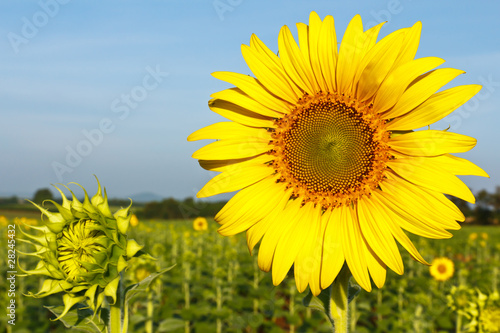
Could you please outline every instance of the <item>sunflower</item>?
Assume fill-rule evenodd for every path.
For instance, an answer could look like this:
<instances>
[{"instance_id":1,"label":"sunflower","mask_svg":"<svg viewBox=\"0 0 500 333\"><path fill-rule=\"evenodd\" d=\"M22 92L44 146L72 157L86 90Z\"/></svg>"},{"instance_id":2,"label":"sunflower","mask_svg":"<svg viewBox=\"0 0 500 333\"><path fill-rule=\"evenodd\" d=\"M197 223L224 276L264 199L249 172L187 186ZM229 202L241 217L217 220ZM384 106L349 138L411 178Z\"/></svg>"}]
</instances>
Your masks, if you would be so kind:
<instances>
[{"instance_id":1,"label":"sunflower","mask_svg":"<svg viewBox=\"0 0 500 333\"><path fill-rule=\"evenodd\" d=\"M136 227L139 223L139 221L136 215L132 213L130 221L130 225L133 227Z\"/></svg>"},{"instance_id":2,"label":"sunflower","mask_svg":"<svg viewBox=\"0 0 500 333\"><path fill-rule=\"evenodd\" d=\"M193 229L197 231L203 231L208 229L208 224L206 218L202 217L197 217L193 222Z\"/></svg>"},{"instance_id":3,"label":"sunflower","mask_svg":"<svg viewBox=\"0 0 500 333\"><path fill-rule=\"evenodd\" d=\"M429 269L430 273L434 278L435 280L440 281L444 281L448 280L453 276L454 272L454 262L449 259L445 257L440 257L433 260L431 265Z\"/></svg>"},{"instance_id":4,"label":"sunflower","mask_svg":"<svg viewBox=\"0 0 500 333\"><path fill-rule=\"evenodd\" d=\"M379 288L385 283L387 266L398 274L403 274L403 264L396 240L419 262L427 264L402 229L428 238L448 238L452 236L446 229L458 230L465 216L444 194L452 195L470 202L475 200L470 190L456 175L488 176L484 171L469 161L450 154L465 152L476 146L475 138L440 130L414 130L439 121L480 91L480 85L466 85L436 92L464 71L450 68L434 69L445 61L435 57L414 59L419 43L421 23L394 32L377 42L378 33L384 23L364 31L359 14L350 21L339 47L332 15L322 19L312 11L308 25L298 22L298 44L287 26L281 29L278 40L279 57L253 34L249 46L242 44L242 54L255 77L231 72L216 72L212 76L236 86L213 94L209 104L211 110L230 120L205 127L190 135L187 140L218 139L192 154L204 169L221 172L207 183L196 196L203 197L239 190L214 218L221 226L218 233L226 236L246 231L249 251L261 240L258 256L259 267L264 271L272 270L273 284L279 285L293 265L297 288L301 292L309 286L315 296L332 283L345 262L358 283L368 292L372 289L370 277Z\"/></svg>"}]
</instances>

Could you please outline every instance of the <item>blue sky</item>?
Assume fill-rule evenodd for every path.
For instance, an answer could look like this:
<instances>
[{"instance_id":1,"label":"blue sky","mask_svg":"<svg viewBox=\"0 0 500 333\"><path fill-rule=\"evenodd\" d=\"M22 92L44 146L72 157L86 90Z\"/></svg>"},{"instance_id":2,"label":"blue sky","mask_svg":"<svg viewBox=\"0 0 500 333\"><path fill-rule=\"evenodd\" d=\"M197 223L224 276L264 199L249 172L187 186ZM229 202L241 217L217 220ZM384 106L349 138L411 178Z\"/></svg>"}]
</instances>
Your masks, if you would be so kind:
<instances>
[{"instance_id":1,"label":"blue sky","mask_svg":"<svg viewBox=\"0 0 500 333\"><path fill-rule=\"evenodd\" d=\"M307 22L310 11L315 10L320 16L333 15L338 34L342 35L350 19L359 13L368 27L387 19L380 36L422 20L423 28L418 57L437 56L448 61L442 66L458 68L467 72L447 86L478 83L485 86L476 98L431 128L443 129L451 125L451 131L476 137L479 143L473 151L461 155L482 166L492 178L463 177L474 192L483 188L491 190L500 183L499 135L500 73L499 13L500 2L390 0L384 1L263 1L237 0L91 1L58 0L20 1L9 0L0 2L0 195L32 196L36 189L55 183L77 182L95 192L94 173L107 188L109 197L124 197L145 191L178 198L192 196L214 175L202 169L190 155L206 142L187 142L186 138L192 131L223 119L207 109L209 95L230 86L210 76L216 70L250 73L241 55L240 44L248 44L252 33L257 34L272 50L276 50L279 29L286 24L295 32L295 22Z\"/></svg>"}]
</instances>

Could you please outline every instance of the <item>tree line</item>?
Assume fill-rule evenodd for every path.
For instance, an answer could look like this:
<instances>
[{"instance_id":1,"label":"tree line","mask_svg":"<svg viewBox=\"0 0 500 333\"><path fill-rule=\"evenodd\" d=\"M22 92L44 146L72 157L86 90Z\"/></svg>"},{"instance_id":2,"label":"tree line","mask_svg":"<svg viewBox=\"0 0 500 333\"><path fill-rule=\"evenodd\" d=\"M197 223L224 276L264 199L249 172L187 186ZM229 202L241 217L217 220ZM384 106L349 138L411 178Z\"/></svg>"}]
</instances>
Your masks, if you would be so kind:
<instances>
[{"instance_id":1,"label":"tree line","mask_svg":"<svg viewBox=\"0 0 500 333\"><path fill-rule=\"evenodd\" d=\"M145 203L133 203L133 212L140 218L151 219L191 219L199 216L208 217L214 217L227 201L201 201L190 198L181 199L167 198L160 201L156 201ZM464 214L468 223L487 225L500 224L500 186L497 186L493 194L483 189L475 194L476 200L476 204L472 205L463 200L455 197L447 196ZM50 199L59 203L60 199L54 199L52 192L47 188L37 190L35 194L31 200L39 205L45 200ZM12 207L19 208L23 200L15 196L5 198L0 198L0 208L7 208ZM131 202L127 199L109 199L110 206L121 207L127 207ZM23 204L22 207L31 208L32 205Z\"/></svg>"}]
</instances>

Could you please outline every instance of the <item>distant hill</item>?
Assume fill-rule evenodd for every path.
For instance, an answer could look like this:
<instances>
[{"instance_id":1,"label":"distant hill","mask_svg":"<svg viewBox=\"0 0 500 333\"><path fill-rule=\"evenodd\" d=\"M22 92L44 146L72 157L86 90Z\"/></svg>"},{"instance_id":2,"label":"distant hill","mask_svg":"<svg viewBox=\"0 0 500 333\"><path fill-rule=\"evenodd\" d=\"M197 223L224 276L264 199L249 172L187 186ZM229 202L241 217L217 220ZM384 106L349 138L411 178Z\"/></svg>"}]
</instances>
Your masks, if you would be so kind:
<instances>
[{"instance_id":1,"label":"distant hill","mask_svg":"<svg viewBox=\"0 0 500 333\"><path fill-rule=\"evenodd\" d=\"M154 201L161 201L165 198L155 193L149 192L142 192L140 193L134 194L130 196L134 203L146 203Z\"/></svg>"}]
</instances>

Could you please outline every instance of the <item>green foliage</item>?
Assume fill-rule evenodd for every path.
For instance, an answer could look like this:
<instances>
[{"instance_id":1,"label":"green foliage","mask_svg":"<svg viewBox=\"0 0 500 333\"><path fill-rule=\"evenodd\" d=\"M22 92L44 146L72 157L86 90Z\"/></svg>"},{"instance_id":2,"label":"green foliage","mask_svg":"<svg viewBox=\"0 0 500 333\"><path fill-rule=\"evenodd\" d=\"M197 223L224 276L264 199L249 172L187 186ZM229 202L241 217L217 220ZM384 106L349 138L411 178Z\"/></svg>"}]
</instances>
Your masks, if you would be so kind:
<instances>
[{"instance_id":1,"label":"green foliage","mask_svg":"<svg viewBox=\"0 0 500 333\"><path fill-rule=\"evenodd\" d=\"M201 216L206 217L215 216L218 211L225 205L225 201L216 202L196 201L192 198L187 198L181 201L179 201L173 198L169 198L159 202L151 202L146 204L142 210L137 212L137 216L147 219L186 219Z\"/></svg>"},{"instance_id":2,"label":"green foliage","mask_svg":"<svg viewBox=\"0 0 500 333\"><path fill-rule=\"evenodd\" d=\"M53 200L53 193L48 188L44 188L42 189L38 189L35 193L32 201L35 203L39 204L39 205L43 203L43 201L48 200Z\"/></svg>"},{"instance_id":3,"label":"green foliage","mask_svg":"<svg viewBox=\"0 0 500 333\"><path fill-rule=\"evenodd\" d=\"M301 294L296 291L292 271L282 284L273 287L271 273L260 272L256 264L257 248L253 256L249 256L244 233L231 237L222 237L216 233L217 224L210 219L208 231L193 231L192 220L183 221L145 220L139 219L139 225L129 229L129 236L145 246L146 250L157 259L157 267L169 267L175 263L175 268L156 278L156 282L140 288L150 290L136 294L129 298L129 332L145 332L146 321L151 317L153 324L152 332L185 332L186 322L192 332L216 332L217 320L221 322L222 332L291 332L332 332L328 320L318 311L308 311L301 303L307 292ZM412 260L406 252L402 249L405 271L402 277L388 270L386 285L380 291L375 287L371 293L362 290L353 301L353 310L350 314L350 333L376 332L455 332L457 313L447 302L452 288L461 284L487 295L492 295L495 275L498 281L500 261L500 227L468 226L453 232L454 238L442 240L431 240L409 235L425 259L429 261L438 256L448 257L455 263L456 273L450 280L443 282L433 280L427 267ZM38 280L19 278L17 288L19 318L14 331L28 330L33 333L52 332L68 332L61 323L48 320L56 318L43 305L60 305L60 298L35 299L23 297L22 293L37 288ZM131 264L124 273L124 286L137 283L135 268L143 266ZM0 272L5 275L6 246L0 249ZM4 281L0 286L0 294L6 296L6 285ZM464 331L470 319L464 316L462 320ZM152 302L152 314L148 315L148 302ZM469 240L470 233L477 233L477 239ZM18 244L18 250L22 252L24 244ZM186 309L186 295L191 305ZM0 324L5 327L6 321L0 318ZM0 232L6 233L5 228L0 226ZM189 294L185 289L186 281L189 288ZM219 284L221 293L216 292Z\"/></svg>"}]
</instances>

